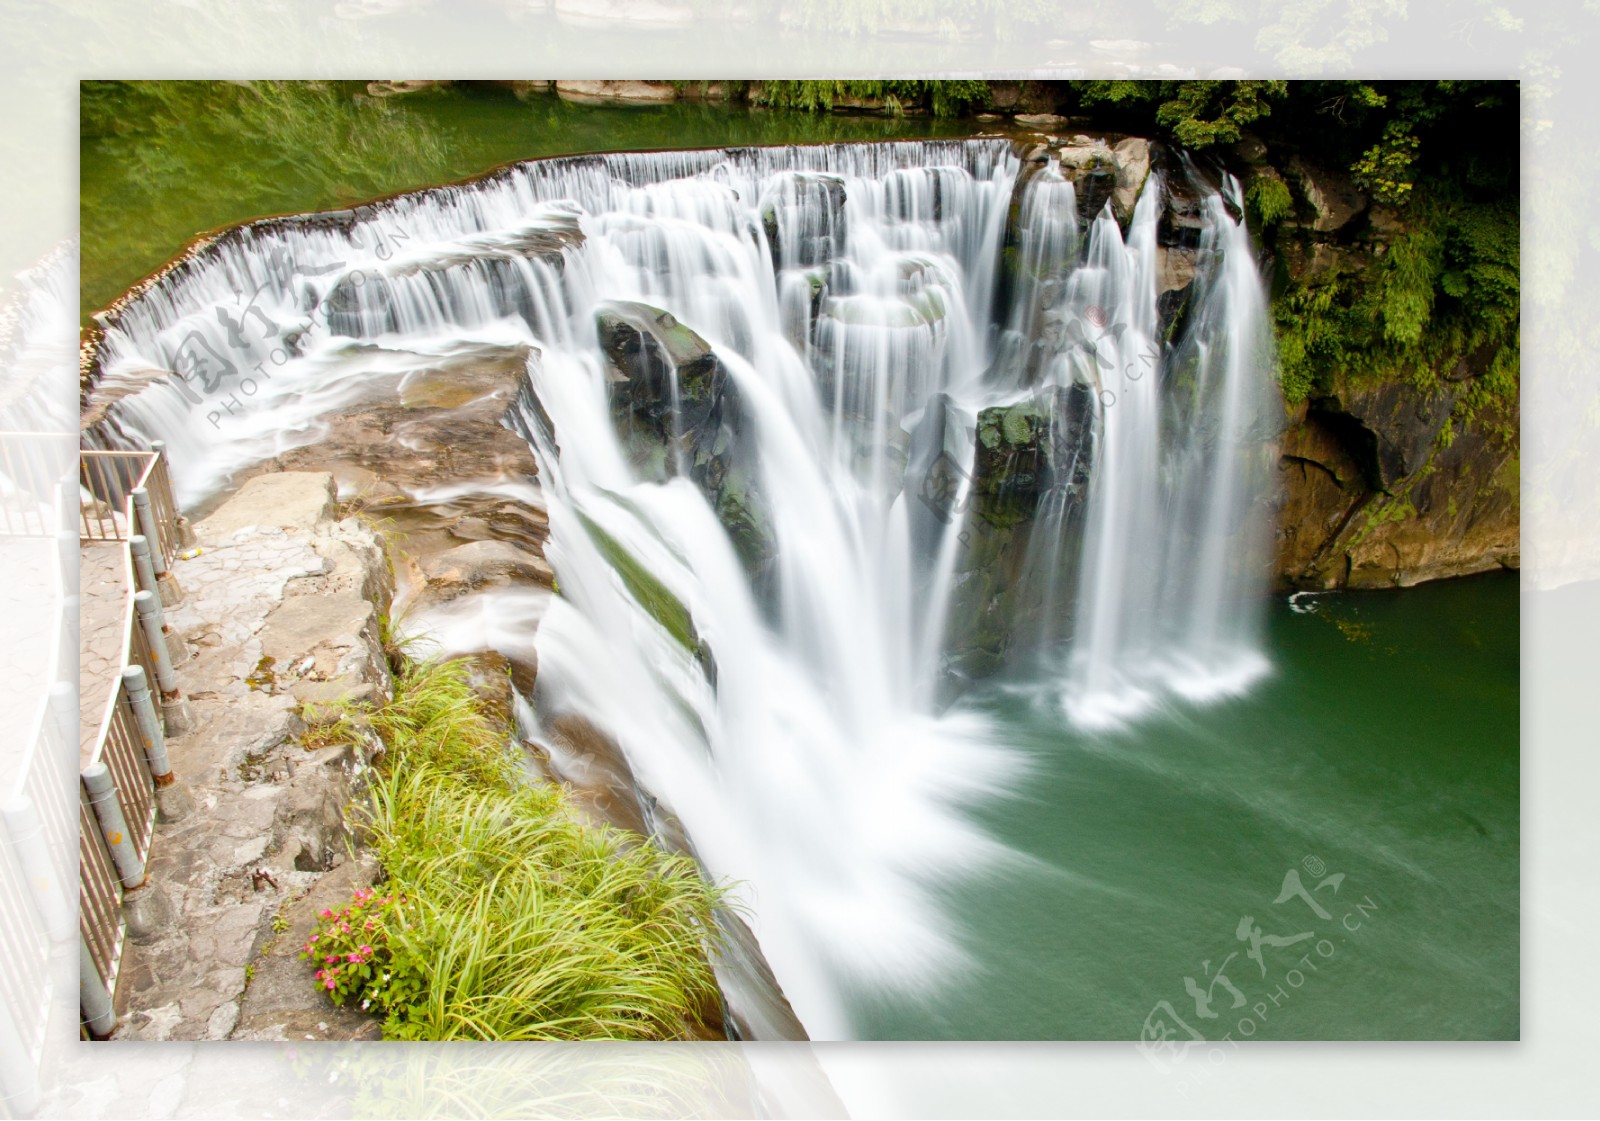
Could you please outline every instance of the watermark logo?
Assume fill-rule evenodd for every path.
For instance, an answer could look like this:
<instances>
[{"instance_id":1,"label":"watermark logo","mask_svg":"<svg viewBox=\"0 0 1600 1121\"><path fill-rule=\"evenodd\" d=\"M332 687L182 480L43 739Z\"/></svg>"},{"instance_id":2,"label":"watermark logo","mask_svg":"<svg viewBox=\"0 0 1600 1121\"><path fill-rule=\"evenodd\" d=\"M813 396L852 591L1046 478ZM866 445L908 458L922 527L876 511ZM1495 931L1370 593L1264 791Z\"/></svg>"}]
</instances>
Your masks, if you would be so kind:
<instances>
[{"instance_id":1,"label":"watermark logo","mask_svg":"<svg viewBox=\"0 0 1600 1121\"><path fill-rule=\"evenodd\" d=\"M1061 324L1059 344L1067 356L1079 355L1100 384L1098 395L1102 408L1112 407L1118 398L1115 390L1104 385L1103 374L1117 370L1128 382L1137 382L1156 370L1162 356L1158 345L1131 332L1129 321L1115 315L1103 305L1089 305L1080 315L1071 315Z\"/></svg>"},{"instance_id":2,"label":"watermark logo","mask_svg":"<svg viewBox=\"0 0 1600 1121\"><path fill-rule=\"evenodd\" d=\"M217 429L225 416L237 415L290 358L302 352L305 341L319 330L327 330L332 315L346 310L352 292L365 286L370 278L365 269L349 270L342 282L321 295L307 312L296 316L305 326L287 325L274 318L265 295L274 286L270 280L262 282L247 294L236 286L233 305L216 305L212 310L221 331L208 333L195 327L186 334L175 352L172 383L190 408L207 408L206 419ZM340 262L314 267L296 265L287 247L276 246L267 257L268 274L313 277L336 272L346 267ZM397 246L411 237L403 231L373 228L374 253L381 261L392 257ZM265 347L267 358L251 363L251 357ZM361 248L364 238L352 242Z\"/></svg>"},{"instance_id":3,"label":"watermark logo","mask_svg":"<svg viewBox=\"0 0 1600 1121\"><path fill-rule=\"evenodd\" d=\"M941 450L923 476L918 491L918 497L935 518L946 525L964 515L969 504L972 490L970 474L946 451Z\"/></svg>"},{"instance_id":4,"label":"watermark logo","mask_svg":"<svg viewBox=\"0 0 1600 1121\"><path fill-rule=\"evenodd\" d=\"M1140 1025L1137 1047L1159 1070L1202 1075L1226 1059L1227 1049L1253 1037L1295 1000L1309 980L1332 964L1340 946L1372 920L1379 906L1366 894L1357 901L1345 887L1346 873L1330 871L1322 859L1308 854L1298 867L1289 867L1270 906L1286 908L1259 922L1253 914L1242 915L1232 932L1238 947L1222 957L1202 959L1196 974L1182 976L1185 997L1178 1005L1168 998L1158 1001ZM1294 929L1309 921L1309 929Z\"/></svg>"}]
</instances>

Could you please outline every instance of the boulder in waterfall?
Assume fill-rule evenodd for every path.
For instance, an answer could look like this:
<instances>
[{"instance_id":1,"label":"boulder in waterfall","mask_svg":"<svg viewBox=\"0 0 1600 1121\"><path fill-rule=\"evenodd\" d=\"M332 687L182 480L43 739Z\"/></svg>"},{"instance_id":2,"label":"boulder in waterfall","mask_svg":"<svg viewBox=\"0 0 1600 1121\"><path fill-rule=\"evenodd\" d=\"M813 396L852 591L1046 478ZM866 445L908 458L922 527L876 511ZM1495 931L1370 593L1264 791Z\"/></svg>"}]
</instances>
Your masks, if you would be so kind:
<instances>
[{"instance_id":1,"label":"boulder in waterfall","mask_svg":"<svg viewBox=\"0 0 1600 1121\"><path fill-rule=\"evenodd\" d=\"M1114 151L1103 142L1085 137L1074 138L1074 143L1063 146L1058 152L1058 159L1065 173L1082 172L1099 169L1115 169L1117 161Z\"/></svg>"},{"instance_id":2,"label":"boulder in waterfall","mask_svg":"<svg viewBox=\"0 0 1600 1121\"><path fill-rule=\"evenodd\" d=\"M991 407L978 414L970 494L953 583L948 629L954 639L946 667L958 678L979 678L999 670L1017 644L1031 644L1052 588L1073 588L1086 513L1098 421L1093 389L1076 385L1064 388L1045 388L1012 405ZM1057 602L1052 619L1059 624L1061 607Z\"/></svg>"},{"instance_id":3,"label":"boulder in waterfall","mask_svg":"<svg viewBox=\"0 0 1600 1121\"><path fill-rule=\"evenodd\" d=\"M1114 198L1119 182L1119 170L1116 157L1111 149L1101 141L1083 137L1075 137L1074 142L1060 149L1058 155L1063 174L1073 180L1077 197L1077 206L1080 222L1086 225L1092 222Z\"/></svg>"},{"instance_id":4,"label":"boulder in waterfall","mask_svg":"<svg viewBox=\"0 0 1600 1121\"><path fill-rule=\"evenodd\" d=\"M613 412L624 411L637 423L643 423L664 440L693 438L719 414L728 383L724 368L709 344L667 311L640 303L618 301L602 305L595 314L600 346L609 364Z\"/></svg>"},{"instance_id":5,"label":"boulder in waterfall","mask_svg":"<svg viewBox=\"0 0 1600 1121\"><path fill-rule=\"evenodd\" d=\"M1160 246L1157 253L1157 290L1162 293L1177 291L1187 288L1195 278L1197 269L1197 253L1192 249L1176 246Z\"/></svg>"},{"instance_id":6,"label":"boulder in waterfall","mask_svg":"<svg viewBox=\"0 0 1600 1121\"><path fill-rule=\"evenodd\" d=\"M846 192L844 181L836 175L798 171L778 175L766 190L760 205L760 219L775 262L783 268L810 268L826 265L841 255L846 244L845 208Z\"/></svg>"},{"instance_id":7,"label":"boulder in waterfall","mask_svg":"<svg viewBox=\"0 0 1600 1121\"><path fill-rule=\"evenodd\" d=\"M1149 141L1142 138L1130 137L1119 142L1112 150L1116 165L1116 184L1112 198L1113 209L1119 221L1125 226L1130 222L1141 190L1148 176L1151 162Z\"/></svg>"},{"instance_id":8,"label":"boulder in waterfall","mask_svg":"<svg viewBox=\"0 0 1600 1121\"><path fill-rule=\"evenodd\" d=\"M602 305L595 313L600 346L607 360L612 415L631 462L644 476L664 479L678 473L687 475L712 504L747 569L758 578L776 551L756 477L741 451L737 394L726 370L707 341L664 310L640 303L616 301Z\"/></svg>"},{"instance_id":9,"label":"boulder in waterfall","mask_svg":"<svg viewBox=\"0 0 1600 1121\"><path fill-rule=\"evenodd\" d=\"M1033 518L1042 493L1057 487L1080 503L1086 493L1091 458L1088 452L1094 417L1091 389L1075 384L1066 388L1052 388L1012 405L990 407L979 412L973 474L973 512L995 526L1006 526Z\"/></svg>"}]
</instances>

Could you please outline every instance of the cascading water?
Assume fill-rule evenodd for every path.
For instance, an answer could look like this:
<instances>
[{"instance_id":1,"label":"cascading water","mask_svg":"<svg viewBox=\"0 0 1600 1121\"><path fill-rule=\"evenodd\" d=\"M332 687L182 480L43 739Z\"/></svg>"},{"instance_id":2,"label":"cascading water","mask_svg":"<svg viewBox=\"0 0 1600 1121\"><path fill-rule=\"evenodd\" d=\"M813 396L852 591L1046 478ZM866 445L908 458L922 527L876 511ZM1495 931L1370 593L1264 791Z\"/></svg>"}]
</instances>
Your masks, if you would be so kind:
<instances>
[{"instance_id":1,"label":"cascading water","mask_svg":"<svg viewBox=\"0 0 1600 1121\"><path fill-rule=\"evenodd\" d=\"M507 420L533 444L561 593L536 616L541 716L575 713L602 728L623 747L658 823L674 817L710 871L739 880L763 952L813 1037L849 1037L852 990L917 991L962 957L960 934L927 889L1005 856L964 816L962 807L1015 781L1019 768L976 714L948 703L951 654L967 640L971 533L996 489L995 450L1042 431L1037 497L1016 515L1020 578L1010 609L1074 719L1090 725L1128 716L1163 690L1198 696L1241 684L1264 665L1251 623L1271 414L1260 289L1246 233L1222 195L1184 179L1202 201L1192 303L1177 344L1165 344L1158 291L1166 185L1152 175L1124 236L1109 207L1081 227L1073 184L1053 162L1027 171L1006 142L969 141L587 157L519 165L477 184L422 192L361 213L257 224L202 249L116 312L99 353L112 438L166 438L183 499L200 501L240 466L318 439L325 416L461 354L526 352L529 383Z\"/></svg>"}]
</instances>

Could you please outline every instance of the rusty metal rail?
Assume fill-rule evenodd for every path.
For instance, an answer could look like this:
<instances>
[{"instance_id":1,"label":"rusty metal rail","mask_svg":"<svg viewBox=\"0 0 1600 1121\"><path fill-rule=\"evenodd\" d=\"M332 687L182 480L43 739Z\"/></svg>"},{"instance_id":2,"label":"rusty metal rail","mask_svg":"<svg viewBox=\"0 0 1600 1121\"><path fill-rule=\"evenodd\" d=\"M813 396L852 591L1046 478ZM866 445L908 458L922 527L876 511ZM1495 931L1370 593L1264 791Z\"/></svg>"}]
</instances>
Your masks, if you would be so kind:
<instances>
[{"instance_id":1,"label":"rusty metal rail","mask_svg":"<svg viewBox=\"0 0 1600 1121\"><path fill-rule=\"evenodd\" d=\"M165 572L179 550L179 518L164 455L160 448L150 451L82 449L80 453L80 538L91 541L127 541L131 535L143 533L150 541L158 573Z\"/></svg>"},{"instance_id":2,"label":"rusty metal rail","mask_svg":"<svg viewBox=\"0 0 1600 1121\"><path fill-rule=\"evenodd\" d=\"M95 796L80 782L80 932L86 956L106 994L114 993L124 934L121 901L128 887L112 849L127 844L142 867L148 855L156 818L155 783L146 754L145 741L120 671L138 665L151 683L157 679L157 659L137 615L134 596L141 589L131 554L123 549L122 657L85 771L102 764L110 773L113 799L125 822L127 837L109 837L104 817L95 811ZM165 573L178 553L181 530L162 448L147 451L80 450L80 539L125 542L138 533L146 537L157 573Z\"/></svg>"}]
</instances>

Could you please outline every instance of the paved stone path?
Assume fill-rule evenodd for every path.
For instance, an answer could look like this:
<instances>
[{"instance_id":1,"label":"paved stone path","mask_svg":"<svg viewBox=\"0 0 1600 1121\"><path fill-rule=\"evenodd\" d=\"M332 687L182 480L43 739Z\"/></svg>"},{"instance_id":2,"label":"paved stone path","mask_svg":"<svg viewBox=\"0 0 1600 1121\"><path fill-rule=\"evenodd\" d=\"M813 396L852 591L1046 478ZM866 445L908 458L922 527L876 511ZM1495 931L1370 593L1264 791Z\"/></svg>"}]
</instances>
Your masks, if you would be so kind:
<instances>
[{"instance_id":1,"label":"paved stone path","mask_svg":"<svg viewBox=\"0 0 1600 1121\"><path fill-rule=\"evenodd\" d=\"M127 544L122 542L81 542L80 550L79 592L80 598L80 664L79 693L81 724L79 766L86 765L93 750L110 693L121 672L124 655L124 616L127 591L125 569Z\"/></svg>"},{"instance_id":2,"label":"paved stone path","mask_svg":"<svg viewBox=\"0 0 1600 1121\"><path fill-rule=\"evenodd\" d=\"M176 673L191 710L191 731L167 741L174 774L195 805L185 817L157 823L149 864L151 882L169 899L176 920L141 942L129 937L117 985L118 1039L153 1040L356 1038L376 1031L370 1019L334 1007L314 990L308 968L296 955L320 908L339 905L374 875L370 860L351 860L342 811L359 786L367 759L352 747L306 745L300 702L317 690L387 689L373 600L384 571L381 548L370 531L352 521L332 521L332 481L328 474L288 473L255 478L197 529L202 552L173 566L185 598L165 611L168 624L195 653Z\"/></svg>"}]
</instances>

